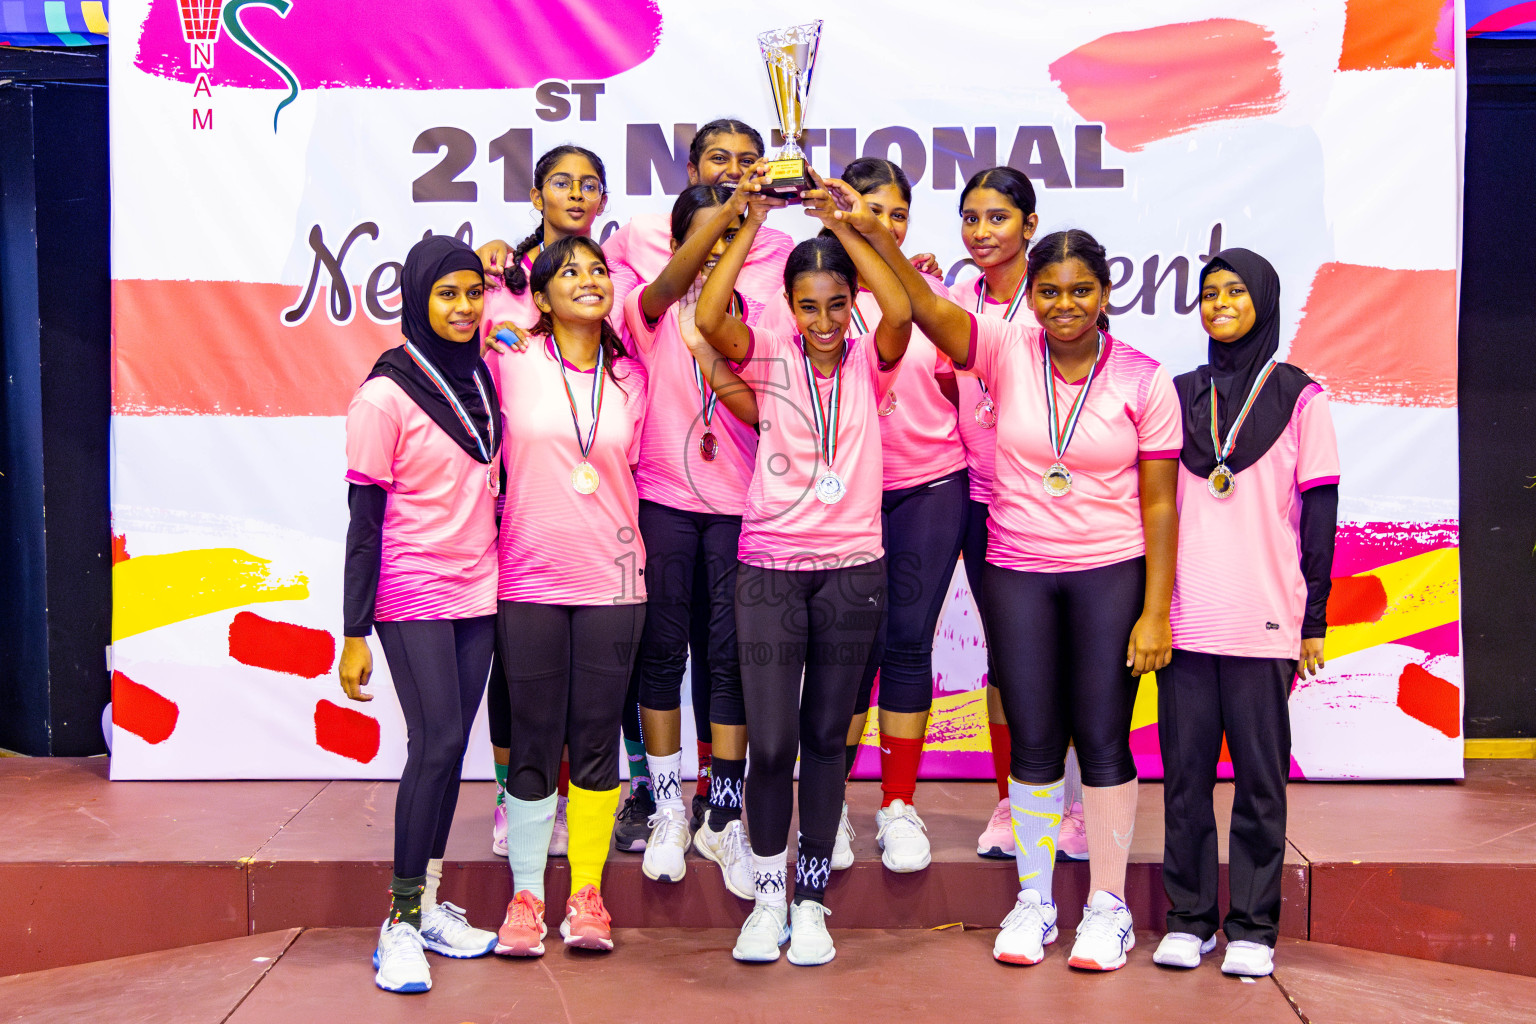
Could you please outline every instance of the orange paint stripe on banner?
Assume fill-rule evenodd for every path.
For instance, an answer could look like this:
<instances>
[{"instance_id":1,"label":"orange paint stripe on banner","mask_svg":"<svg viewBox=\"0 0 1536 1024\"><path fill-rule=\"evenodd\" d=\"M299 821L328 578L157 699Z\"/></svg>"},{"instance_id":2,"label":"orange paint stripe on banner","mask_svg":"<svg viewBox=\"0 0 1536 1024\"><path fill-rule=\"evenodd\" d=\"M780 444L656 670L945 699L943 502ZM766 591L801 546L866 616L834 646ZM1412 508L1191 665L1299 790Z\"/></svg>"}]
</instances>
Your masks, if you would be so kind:
<instances>
[{"instance_id":1,"label":"orange paint stripe on banner","mask_svg":"<svg viewBox=\"0 0 1536 1024\"><path fill-rule=\"evenodd\" d=\"M1345 22L1338 68L1343 71L1422 67L1433 68L1451 67L1454 62L1454 9L1452 0L1347 0Z\"/></svg>"},{"instance_id":2,"label":"orange paint stripe on banner","mask_svg":"<svg viewBox=\"0 0 1536 1024\"><path fill-rule=\"evenodd\" d=\"M295 285L233 282L122 280L113 282L115 367L114 413L128 415L341 416L379 353L404 341L397 324L380 325L361 312L361 297L354 293L353 320L340 327L327 318L324 294L318 296L306 320L295 327L281 322L281 313L294 304L301 290Z\"/></svg>"},{"instance_id":3,"label":"orange paint stripe on banner","mask_svg":"<svg viewBox=\"0 0 1536 1024\"><path fill-rule=\"evenodd\" d=\"M1457 401L1456 272L1449 270L1395 270L1341 263L1326 263L1317 270L1287 361L1304 369L1327 388L1333 401L1358 404L1451 408Z\"/></svg>"}]
</instances>

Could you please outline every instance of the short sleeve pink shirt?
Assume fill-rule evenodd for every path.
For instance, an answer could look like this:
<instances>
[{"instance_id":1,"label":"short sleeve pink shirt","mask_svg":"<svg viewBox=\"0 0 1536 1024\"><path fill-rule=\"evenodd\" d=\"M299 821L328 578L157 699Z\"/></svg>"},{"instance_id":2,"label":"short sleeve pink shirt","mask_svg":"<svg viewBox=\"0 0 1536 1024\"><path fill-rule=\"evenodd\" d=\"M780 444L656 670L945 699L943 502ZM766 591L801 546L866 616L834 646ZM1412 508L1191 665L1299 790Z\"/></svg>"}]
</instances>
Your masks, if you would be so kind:
<instances>
[{"instance_id":1,"label":"short sleeve pink shirt","mask_svg":"<svg viewBox=\"0 0 1536 1024\"><path fill-rule=\"evenodd\" d=\"M1241 657L1297 658L1308 592L1301 568L1299 529L1302 493L1312 487L1339 482L1339 466L1336 439L1325 393L1315 382L1302 390L1283 434L1259 460L1236 475L1232 496L1223 500L1210 495L1206 482L1180 464L1178 481L1179 547L1171 610L1174 647L1186 650Z\"/></svg>"},{"instance_id":2,"label":"short sleeve pink shirt","mask_svg":"<svg viewBox=\"0 0 1536 1024\"><path fill-rule=\"evenodd\" d=\"M1036 572L1073 571L1101 567L1143 555L1145 550L1139 498L1138 462L1177 457L1183 439L1181 414L1169 375L1154 359L1108 336L1077 429L1062 460L1073 476L1071 491L1062 497L1051 497L1044 491L1043 476L1055 460L1048 433L1049 420L1042 377L1048 356L1042 329L973 315L972 369L987 384L997 408L996 474L989 518L988 561L1007 569ZM1083 382L1067 383L1052 367L1052 380L1063 419L1080 391Z\"/></svg>"},{"instance_id":3,"label":"short sleeve pink shirt","mask_svg":"<svg viewBox=\"0 0 1536 1024\"><path fill-rule=\"evenodd\" d=\"M623 300L643 283L655 280L672 256L670 214L650 213L636 215L603 243L616 285L615 306L622 306ZM736 287L748 301L748 322L754 322L756 312L775 303L783 305L783 274L786 261L795 244L788 234L766 226L760 226L746 260L737 278Z\"/></svg>"},{"instance_id":4,"label":"short sleeve pink shirt","mask_svg":"<svg viewBox=\"0 0 1536 1024\"><path fill-rule=\"evenodd\" d=\"M496 597L495 510L485 465L472 458L427 415L392 379L380 376L366 381L353 395L346 417L347 481L380 486L387 492L375 617L379 621L467 618L494 614Z\"/></svg>"},{"instance_id":5,"label":"short sleeve pink shirt","mask_svg":"<svg viewBox=\"0 0 1536 1024\"><path fill-rule=\"evenodd\" d=\"M873 334L849 339L840 388L840 419L833 468L847 485L844 497L837 504L825 505L814 495L815 482L824 470L815 434L813 400L827 407L834 378L815 377L817 395L813 398L807 384L800 341L795 335L751 329L750 350L737 371L758 397L761 432L739 547L740 561L761 568L801 570L836 568L883 558L881 523L882 483L881 435L876 408L896 378L900 366L881 370Z\"/></svg>"},{"instance_id":6,"label":"short sleeve pink shirt","mask_svg":"<svg viewBox=\"0 0 1536 1024\"><path fill-rule=\"evenodd\" d=\"M640 361L622 357L612 365L618 380L606 379L596 436L587 459L599 474L600 484L593 494L581 494L573 488L571 473L582 458L556 348L549 339L535 339L526 351L488 357L500 391L506 435L503 449L507 488L499 541L499 600L558 605L606 605L644 602L645 551L637 527L638 495L631 468L638 455L646 395L646 373ZM584 438L590 424L595 372L578 370L566 363L565 370L575 401Z\"/></svg>"},{"instance_id":7,"label":"short sleeve pink shirt","mask_svg":"<svg viewBox=\"0 0 1536 1024\"><path fill-rule=\"evenodd\" d=\"M679 303L671 305L652 330L641 308L642 286L631 291L625 302L625 322L628 335L648 373L647 409L635 477L639 498L672 508L701 513L739 516L744 513L757 450L757 431L734 416L723 403L716 403L707 425L705 421L705 403L700 394L696 363L681 333ZM713 460L703 459L699 445L707 429L718 445Z\"/></svg>"}]
</instances>

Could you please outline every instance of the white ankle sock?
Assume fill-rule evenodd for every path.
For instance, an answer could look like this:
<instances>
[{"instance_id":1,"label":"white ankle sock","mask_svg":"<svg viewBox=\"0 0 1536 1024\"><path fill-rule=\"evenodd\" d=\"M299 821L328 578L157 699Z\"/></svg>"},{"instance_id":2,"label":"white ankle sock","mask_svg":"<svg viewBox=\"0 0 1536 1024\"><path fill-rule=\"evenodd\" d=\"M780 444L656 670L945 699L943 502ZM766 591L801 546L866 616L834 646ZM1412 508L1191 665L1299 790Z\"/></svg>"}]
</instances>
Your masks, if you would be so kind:
<instances>
[{"instance_id":1,"label":"white ankle sock","mask_svg":"<svg viewBox=\"0 0 1536 1024\"><path fill-rule=\"evenodd\" d=\"M653 790L658 810L670 808L686 816L682 795L680 774L682 754L678 751L672 754L658 756L647 753L646 759L650 772Z\"/></svg>"},{"instance_id":2,"label":"white ankle sock","mask_svg":"<svg viewBox=\"0 0 1536 1024\"><path fill-rule=\"evenodd\" d=\"M426 912L436 906L439 886L442 878L444 861L440 858L428 860L422 902L422 911Z\"/></svg>"},{"instance_id":3,"label":"white ankle sock","mask_svg":"<svg viewBox=\"0 0 1536 1024\"><path fill-rule=\"evenodd\" d=\"M763 856L753 854L753 868L755 899L760 903L783 906L787 903L787 849L775 855Z\"/></svg>"}]
</instances>

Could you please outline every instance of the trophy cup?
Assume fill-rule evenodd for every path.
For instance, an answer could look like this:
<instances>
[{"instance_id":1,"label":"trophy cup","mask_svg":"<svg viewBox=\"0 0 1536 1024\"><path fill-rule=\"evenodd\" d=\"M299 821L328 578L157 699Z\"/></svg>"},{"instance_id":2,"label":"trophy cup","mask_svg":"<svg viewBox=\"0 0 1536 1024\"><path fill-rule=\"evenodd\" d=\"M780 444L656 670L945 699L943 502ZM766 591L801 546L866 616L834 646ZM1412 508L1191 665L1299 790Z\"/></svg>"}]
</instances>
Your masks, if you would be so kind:
<instances>
[{"instance_id":1,"label":"trophy cup","mask_svg":"<svg viewBox=\"0 0 1536 1024\"><path fill-rule=\"evenodd\" d=\"M764 188L765 194L795 202L803 192L813 188L805 155L796 142L804 127L803 122L823 21L818 21L762 33L757 38L767 71L781 126L784 143L775 159L769 162Z\"/></svg>"}]
</instances>

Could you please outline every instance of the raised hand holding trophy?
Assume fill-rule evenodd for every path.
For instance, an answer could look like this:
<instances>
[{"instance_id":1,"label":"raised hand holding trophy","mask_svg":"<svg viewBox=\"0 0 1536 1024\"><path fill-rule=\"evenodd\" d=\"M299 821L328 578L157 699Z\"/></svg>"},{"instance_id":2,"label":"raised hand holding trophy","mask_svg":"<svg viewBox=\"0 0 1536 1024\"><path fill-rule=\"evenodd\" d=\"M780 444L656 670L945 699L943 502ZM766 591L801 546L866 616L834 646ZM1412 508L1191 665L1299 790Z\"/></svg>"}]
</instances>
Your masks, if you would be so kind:
<instances>
[{"instance_id":1,"label":"raised hand holding trophy","mask_svg":"<svg viewBox=\"0 0 1536 1024\"><path fill-rule=\"evenodd\" d=\"M804 127L803 122L823 21L818 21L762 33L757 38L767 71L781 126L784 143L775 159L769 162L763 185L764 194L794 202L802 193L815 187L810 178L805 155L796 142Z\"/></svg>"}]
</instances>

